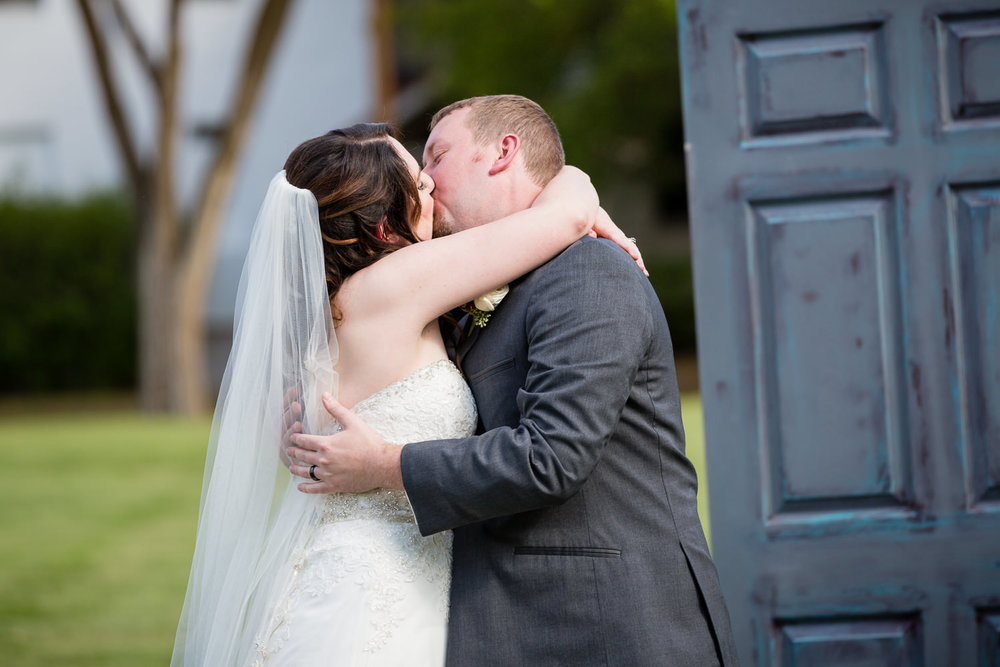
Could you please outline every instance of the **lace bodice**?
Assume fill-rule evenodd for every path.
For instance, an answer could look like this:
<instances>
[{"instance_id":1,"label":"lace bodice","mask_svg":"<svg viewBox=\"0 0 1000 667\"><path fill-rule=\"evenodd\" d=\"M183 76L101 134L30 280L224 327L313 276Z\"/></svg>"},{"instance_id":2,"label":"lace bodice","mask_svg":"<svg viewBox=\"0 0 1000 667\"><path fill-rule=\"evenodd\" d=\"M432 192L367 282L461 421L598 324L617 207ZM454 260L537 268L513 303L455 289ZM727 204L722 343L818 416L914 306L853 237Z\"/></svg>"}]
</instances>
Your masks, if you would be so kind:
<instances>
[{"instance_id":1,"label":"lace bodice","mask_svg":"<svg viewBox=\"0 0 1000 667\"><path fill-rule=\"evenodd\" d=\"M362 664L439 665L443 663L450 575L451 531L421 537L404 493L382 489L363 494L331 494L325 499L319 523L313 527L304 547L291 556L287 587L279 597L265 629L256 640L257 665L268 667ZM469 436L474 432L477 418L473 396L457 368L448 360L434 362L359 402L352 410L390 442L404 444L426 440Z\"/></svg>"},{"instance_id":2,"label":"lace bodice","mask_svg":"<svg viewBox=\"0 0 1000 667\"><path fill-rule=\"evenodd\" d=\"M378 391L357 403L351 411L363 418L388 441L401 444L426 440L461 437L471 434L475 427L477 416L475 405L471 392L460 372L450 360L442 359L426 366Z\"/></svg>"},{"instance_id":3,"label":"lace bodice","mask_svg":"<svg viewBox=\"0 0 1000 667\"><path fill-rule=\"evenodd\" d=\"M464 437L474 433L477 417L476 408L470 389L454 364L447 360L440 360L422 368L357 403L352 411L362 418L388 442L403 444L428 440ZM393 521L413 521L413 514L403 492L382 489L362 494L331 494L325 502L322 522L353 519L372 518Z\"/></svg>"}]
</instances>

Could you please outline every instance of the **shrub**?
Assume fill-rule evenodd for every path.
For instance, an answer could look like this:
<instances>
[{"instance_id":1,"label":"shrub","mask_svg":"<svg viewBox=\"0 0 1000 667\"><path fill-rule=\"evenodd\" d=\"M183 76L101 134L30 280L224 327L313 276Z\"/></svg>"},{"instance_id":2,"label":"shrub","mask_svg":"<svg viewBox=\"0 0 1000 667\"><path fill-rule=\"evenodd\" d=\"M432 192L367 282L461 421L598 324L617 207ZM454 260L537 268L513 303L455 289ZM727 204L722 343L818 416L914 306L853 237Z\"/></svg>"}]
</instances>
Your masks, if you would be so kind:
<instances>
[{"instance_id":1,"label":"shrub","mask_svg":"<svg viewBox=\"0 0 1000 667\"><path fill-rule=\"evenodd\" d=\"M695 319L691 256L652 256L643 258L650 273L650 279L664 310L670 330L673 346L676 353L693 354L696 350Z\"/></svg>"},{"instance_id":2,"label":"shrub","mask_svg":"<svg viewBox=\"0 0 1000 667\"><path fill-rule=\"evenodd\" d=\"M133 259L135 242L128 207L121 195L97 194L75 202L11 197L0 199L0 335L0 392L32 392L69 389L117 388L134 386L136 373L136 303Z\"/></svg>"}]
</instances>

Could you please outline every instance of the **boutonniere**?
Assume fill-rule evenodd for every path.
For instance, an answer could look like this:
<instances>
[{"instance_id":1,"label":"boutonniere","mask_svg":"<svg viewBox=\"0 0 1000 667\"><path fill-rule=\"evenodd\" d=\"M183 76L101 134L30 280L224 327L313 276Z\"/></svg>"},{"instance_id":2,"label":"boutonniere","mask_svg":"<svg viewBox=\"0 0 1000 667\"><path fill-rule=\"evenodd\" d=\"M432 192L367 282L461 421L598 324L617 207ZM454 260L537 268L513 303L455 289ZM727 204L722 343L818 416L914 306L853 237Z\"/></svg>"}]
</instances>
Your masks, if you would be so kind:
<instances>
[{"instance_id":1,"label":"boutonniere","mask_svg":"<svg viewBox=\"0 0 1000 667\"><path fill-rule=\"evenodd\" d=\"M509 287L505 285L476 298L471 302L462 306L461 309L471 315L470 334L473 327L485 327L495 309L509 292Z\"/></svg>"}]
</instances>

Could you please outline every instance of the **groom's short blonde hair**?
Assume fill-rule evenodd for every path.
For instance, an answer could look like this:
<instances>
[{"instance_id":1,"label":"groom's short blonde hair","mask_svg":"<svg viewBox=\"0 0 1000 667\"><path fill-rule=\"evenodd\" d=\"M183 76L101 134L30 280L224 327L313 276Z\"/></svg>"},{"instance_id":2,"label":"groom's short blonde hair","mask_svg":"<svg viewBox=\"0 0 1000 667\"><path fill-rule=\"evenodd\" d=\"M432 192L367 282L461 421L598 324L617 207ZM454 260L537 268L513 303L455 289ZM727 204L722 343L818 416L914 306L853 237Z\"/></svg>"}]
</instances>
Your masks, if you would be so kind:
<instances>
[{"instance_id":1,"label":"groom's short blonde hair","mask_svg":"<svg viewBox=\"0 0 1000 667\"><path fill-rule=\"evenodd\" d=\"M463 108L470 108L465 124L471 131L476 142L486 146L505 134L515 134L521 139L521 149L527 173L536 184L543 186L556 175L565 164L565 156L557 128L547 113L536 103L522 96L505 94L467 98L453 103L439 110L433 117L430 124L431 131L446 115Z\"/></svg>"}]
</instances>

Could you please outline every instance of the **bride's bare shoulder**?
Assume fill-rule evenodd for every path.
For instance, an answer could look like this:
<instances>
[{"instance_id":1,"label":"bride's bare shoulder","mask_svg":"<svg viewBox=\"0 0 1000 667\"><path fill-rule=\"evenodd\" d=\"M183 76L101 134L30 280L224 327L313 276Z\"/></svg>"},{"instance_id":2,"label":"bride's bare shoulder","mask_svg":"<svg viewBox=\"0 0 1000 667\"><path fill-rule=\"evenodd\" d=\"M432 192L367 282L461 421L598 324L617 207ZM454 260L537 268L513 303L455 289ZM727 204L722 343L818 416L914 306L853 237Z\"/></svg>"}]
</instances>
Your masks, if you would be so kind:
<instances>
[{"instance_id":1,"label":"bride's bare shoulder","mask_svg":"<svg viewBox=\"0 0 1000 667\"><path fill-rule=\"evenodd\" d=\"M333 305L340 315L340 319L348 319L348 315L362 316L370 311L381 312L385 303L390 299L385 298L387 289L391 289L393 277L386 262L383 258L349 276L341 285L333 301Z\"/></svg>"},{"instance_id":2,"label":"bride's bare shoulder","mask_svg":"<svg viewBox=\"0 0 1000 667\"><path fill-rule=\"evenodd\" d=\"M401 248L381 258L351 275L342 283L334 301L334 306L344 314L353 313L357 316L379 319L394 317L403 325L419 313L424 316L410 299L403 298L403 294L411 292L414 282L420 279L422 273L409 256L416 254L424 254L425 248L417 249L423 243Z\"/></svg>"}]
</instances>

